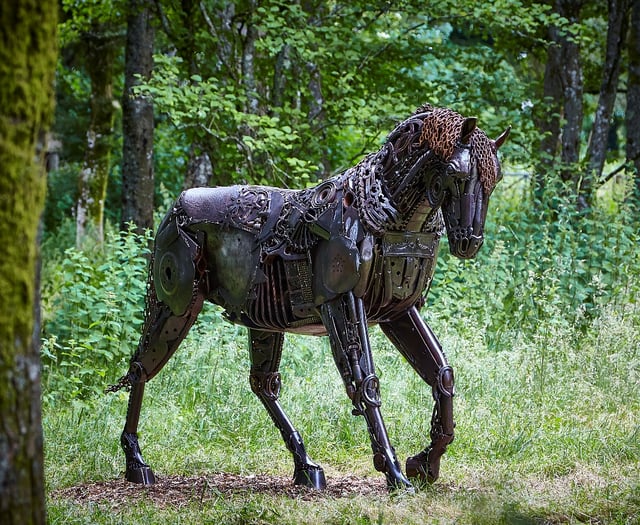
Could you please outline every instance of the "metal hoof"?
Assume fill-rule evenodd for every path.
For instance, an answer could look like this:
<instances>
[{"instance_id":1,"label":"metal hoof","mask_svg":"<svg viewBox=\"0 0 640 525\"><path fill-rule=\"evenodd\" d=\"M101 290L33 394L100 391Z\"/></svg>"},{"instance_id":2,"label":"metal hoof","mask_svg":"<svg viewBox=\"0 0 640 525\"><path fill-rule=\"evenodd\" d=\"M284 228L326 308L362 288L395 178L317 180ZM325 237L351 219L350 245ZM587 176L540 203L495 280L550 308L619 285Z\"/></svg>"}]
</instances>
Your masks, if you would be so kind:
<instances>
[{"instance_id":1,"label":"metal hoof","mask_svg":"<svg viewBox=\"0 0 640 525\"><path fill-rule=\"evenodd\" d=\"M294 473L294 485L301 485L318 490L322 490L326 488L326 481L324 472L321 467L309 467L302 469L296 469Z\"/></svg>"},{"instance_id":2,"label":"metal hoof","mask_svg":"<svg viewBox=\"0 0 640 525\"><path fill-rule=\"evenodd\" d=\"M125 475L125 479L130 482L140 484L147 485L151 485L157 483L153 472L150 467L146 466L141 467L128 469L127 470Z\"/></svg>"},{"instance_id":3,"label":"metal hoof","mask_svg":"<svg viewBox=\"0 0 640 525\"><path fill-rule=\"evenodd\" d=\"M387 478L387 488L390 493L407 493L412 494L416 492L412 484L403 476L398 479L391 479Z\"/></svg>"},{"instance_id":4,"label":"metal hoof","mask_svg":"<svg viewBox=\"0 0 640 525\"><path fill-rule=\"evenodd\" d=\"M406 471L409 478L418 480L422 483L433 483L439 478L440 457L433 458L429 460L428 455L423 452L415 456L409 457L406 462Z\"/></svg>"}]
</instances>

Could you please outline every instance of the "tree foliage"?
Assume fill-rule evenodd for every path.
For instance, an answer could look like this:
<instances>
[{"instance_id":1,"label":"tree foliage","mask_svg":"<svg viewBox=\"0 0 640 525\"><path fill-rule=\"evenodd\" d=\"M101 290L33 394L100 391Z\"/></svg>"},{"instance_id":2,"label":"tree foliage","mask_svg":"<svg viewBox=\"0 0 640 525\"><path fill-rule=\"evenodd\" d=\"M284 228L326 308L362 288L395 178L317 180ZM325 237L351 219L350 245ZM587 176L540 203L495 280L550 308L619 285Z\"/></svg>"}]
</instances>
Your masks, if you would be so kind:
<instances>
[{"instance_id":1,"label":"tree foliage","mask_svg":"<svg viewBox=\"0 0 640 525\"><path fill-rule=\"evenodd\" d=\"M159 0L147 4L156 33L153 74L136 78L135 96L153 101L155 116L153 145L156 207L164 212L181 189L196 184L258 183L300 188L349 167L377 146L394 124L425 102L450 107L464 114L479 116L479 126L495 137L510 123L514 131L501 153L506 177L493 198L488 228L488 245L478 257L482 270L442 255L442 274L429 297L462 331L469 307L485 320L489 336L499 340L501 331L518 328L534 331L538 321L552 315L563 324L581 326L590 321L607 300L632 301L637 223L630 188L640 185L633 166L638 164L637 112L638 74L638 29L628 16L639 17L638 1L554 0L498 0L490 3L452 0L380 2L267 1ZM70 369L95 354L103 357L96 375L103 378L114 360L123 359L125 339L131 346L135 323L128 327L113 311L134 313L141 281L117 265L141 269L142 257L135 247L145 236L108 237L103 251L64 250L70 204L76 198L67 176L84 158L83 136L90 121L86 106L92 87L86 68L74 66L76 37L95 23L108 24L113 34L124 35L128 2L66 2L68 14L61 31L64 48L59 68L57 129L65 146L63 168L49 177L51 193L45 218L50 242L57 244L47 289L46 346L48 370ZM118 163L112 163L105 212L118 225L122 188ZM115 59L117 92L123 56L121 48ZM474 290L493 290L490 300ZM86 395L74 384L70 396ZM588 208L577 208L581 191Z\"/></svg>"},{"instance_id":2,"label":"tree foliage","mask_svg":"<svg viewBox=\"0 0 640 525\"><path fill-rule=\"evenodd\" d=\"M158 109L193 140L205 145L214 161L215 182L223 184L241 180L299 185L345 168L374 146L394 123L425 101L480 115L485 128L497 134L506 119L517 116L517 106L510 116L500 111L517 101L525 87L502 87L501 79L515 76L512 64L487 38L460 29L467 21L472 28L495 13L477 9L469 11L451 10L448 2L434 2L428 12L408 3L380 4L360 2L333 4L307 2L301 3L202 3L185 13L185 5L162 2L159 14L169 46L177 51L156 56L155 74L142 91L153 97ZM534 10L528 15L539 23L545 20L542 10Z\"/></svg>"},{"instance_id":3,"label":"tree foliage","mask_svg":"<svg viewBox=\"0 0 640 525\"><path fill-rule=\"evenodd\" d=\"M553 2L507 0L485 3L436 0L427 5L410 0L397 2L241 1L236 2L159 0L149 4L152 22L157 28L154 71L150 79L137 88L138 94L153 99L157 118L156 189L165 184L174 193L193 184L226 184L245 181L300 187L348 167L364 153L374 148L394 123L423 102L448 106L466 114L478 115L482 127L495 136L510 122L515 130L503 154L517 169L531 172L538 198L562 188L565 195L592 194L608 177L604 165L625 155L612 135L621 134L626 102L618 94L626 82L633 93L635 77L627 74L625 28L629 13L629 0L610 0L608 6L594 0L557 0ZM67 15L61 30L66 68L61 69L59 123L70 127L86 118L83 129L68 127L63 139L68 160L83 161L73 146L90 125L81 100L89 98L89 77L74 65L82 54L76 43L93 27L108 27L104 34L119 38L121 50L116 61L116 79L121 72L128 4L122 1L84 2L64 1ZM118 170L110 167L110 184L114 201L121 190ZM117 220L120 212L113 206L105 212ZM79 113L73 122L65 121L65 114ZM164 132L174 139L163 144ZM120 80L113 87L122 90Z\"/></svg>"}]
</instances>

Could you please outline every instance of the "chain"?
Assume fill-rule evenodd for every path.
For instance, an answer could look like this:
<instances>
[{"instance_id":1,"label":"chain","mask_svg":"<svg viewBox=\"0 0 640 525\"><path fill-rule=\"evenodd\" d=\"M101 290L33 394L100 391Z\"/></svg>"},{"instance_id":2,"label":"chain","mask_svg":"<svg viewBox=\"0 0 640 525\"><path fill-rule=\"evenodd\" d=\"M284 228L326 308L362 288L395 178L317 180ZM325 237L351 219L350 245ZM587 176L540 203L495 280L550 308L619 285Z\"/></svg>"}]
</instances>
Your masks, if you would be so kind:
<instances>
[{"instance_id":1,"label":"chain","mask_svg":"<svg viewBox=\"0 0 640 525\"><path fill-rule=\"evenodd\" d=\"M116 384L110 385L105 389L105 394L111 393L115 393L123 389L125 389L127 392L131 390L131 384L128 373L120 378Z\"/></svg>"}]
</instances>

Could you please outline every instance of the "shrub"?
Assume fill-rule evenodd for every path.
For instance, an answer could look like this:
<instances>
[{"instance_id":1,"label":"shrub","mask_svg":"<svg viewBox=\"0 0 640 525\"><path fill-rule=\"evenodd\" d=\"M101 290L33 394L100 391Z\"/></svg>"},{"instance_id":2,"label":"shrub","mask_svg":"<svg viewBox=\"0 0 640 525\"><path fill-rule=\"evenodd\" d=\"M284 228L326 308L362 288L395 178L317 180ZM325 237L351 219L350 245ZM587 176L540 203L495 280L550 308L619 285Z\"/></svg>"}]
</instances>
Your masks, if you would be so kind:
<instances>
[{"instance_id":1,"label":"shrub","mask_svg":"<svg viewBox=\"0 0 640 525\"><path fill-rule=\"evenodd\" d=\"M109 233L103 245L81 250L69 247L61 258L47 261L43 269L43 289L42 293L43 315L43 374L46 396L84 397L89 393L103 390L108 381L124 368L138 341L140 328L143 320L149 236L140 236L131 230L123 233Z\"/></svg>"}]
</instances>

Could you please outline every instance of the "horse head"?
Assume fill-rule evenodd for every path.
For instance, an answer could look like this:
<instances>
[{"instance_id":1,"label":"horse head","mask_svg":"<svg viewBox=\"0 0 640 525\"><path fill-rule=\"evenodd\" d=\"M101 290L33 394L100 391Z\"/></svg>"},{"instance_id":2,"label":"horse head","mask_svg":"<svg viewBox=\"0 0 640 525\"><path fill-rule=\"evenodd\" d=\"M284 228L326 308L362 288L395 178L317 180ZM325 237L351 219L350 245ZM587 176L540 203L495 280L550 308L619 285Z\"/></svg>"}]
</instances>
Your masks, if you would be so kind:
<instances>
[{"instance_id":1,"label":"horse head","mask_svg":"<svg viewBox=\"0 0 640 525\"><path fill-rule=\"evenodd\" d=\"M484 227L490 195L501 178L500 164L497 155L498 148L503 144L510 132L509 127L495 140L489 139L476 125L478 119L471 117L462 119L459 115L455 114L458 118L456 129L460 129L452 146L452 153L440 156L447 159L431 178L428 189L428 198L433 207L441 206L451 253L457 257L467 259L475 257L484 240Z\"/></svg>"}]
</instances>

